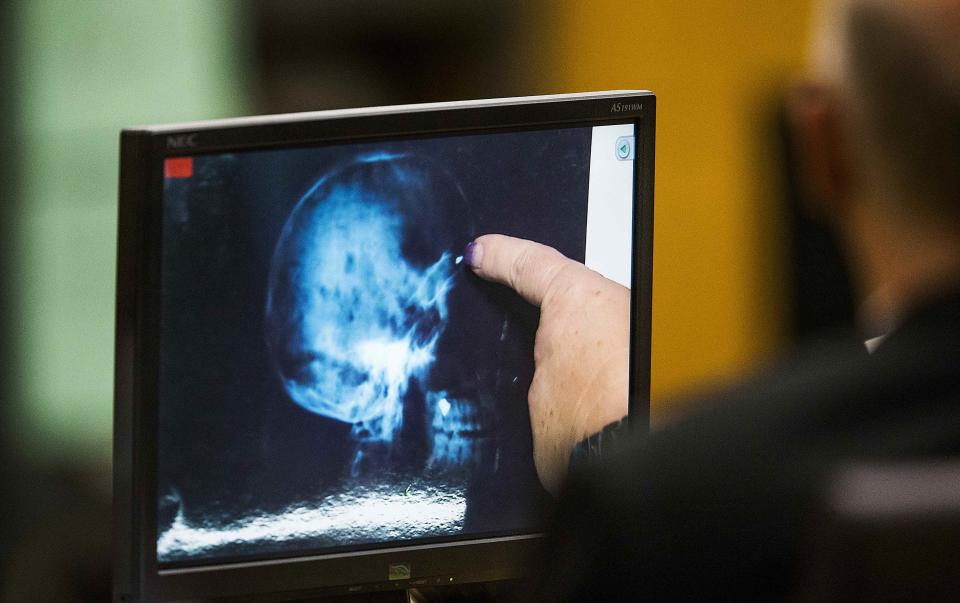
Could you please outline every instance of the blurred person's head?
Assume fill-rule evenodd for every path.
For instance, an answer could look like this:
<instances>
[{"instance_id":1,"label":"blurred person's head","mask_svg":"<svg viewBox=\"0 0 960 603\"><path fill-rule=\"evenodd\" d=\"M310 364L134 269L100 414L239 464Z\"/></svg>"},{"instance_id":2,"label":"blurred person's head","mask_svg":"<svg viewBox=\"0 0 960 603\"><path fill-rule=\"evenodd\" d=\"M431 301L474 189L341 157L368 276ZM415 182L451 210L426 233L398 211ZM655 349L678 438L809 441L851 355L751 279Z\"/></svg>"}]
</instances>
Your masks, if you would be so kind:
<instances>
[{"instance_id":1,"label":"blurred person's head","mask_svg":"<svg viewBox=\"0 0 960 603\"><path fill-rule=\"evenodd\" d=\"M881 332L890 328L910 307L960 281L960 0L826 0L820 4L813 39L809 82L794 93L789 108L812 208L836 229L864 298L863 317L867 328Z\"/></svg>"}]
</instances>

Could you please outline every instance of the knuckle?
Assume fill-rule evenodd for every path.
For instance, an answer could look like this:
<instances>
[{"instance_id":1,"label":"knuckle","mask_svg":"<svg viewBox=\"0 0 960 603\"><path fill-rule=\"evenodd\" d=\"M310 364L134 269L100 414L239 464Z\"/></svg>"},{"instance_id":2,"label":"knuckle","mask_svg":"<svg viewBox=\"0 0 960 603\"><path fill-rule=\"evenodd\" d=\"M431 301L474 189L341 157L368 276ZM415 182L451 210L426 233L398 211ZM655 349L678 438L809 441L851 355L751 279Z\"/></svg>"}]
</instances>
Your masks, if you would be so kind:
<instances>
[{"instance_id":1,"label":"knuckle","mask_svg":"<svg viewBox=\"0 0 960 603\"><path fill-rule=\"evenodd\" d=\"M535 366L539 366L544 358L544 326L542 322L536 336L533 351L533 355Z\"/></svg>"},{"instance_id":2,"label":"knuckle","mask_svg":"<svg viewBox=\"0 0 960 603\"><path fill-rule=\"evenodd\" d=\"M509 284L516 289L522 286L532 269L530 265L531 262L530 255L531 246L526 244L514 258L509 271Z\"/></svg>"},{"instance_id":3,"label":"knuckle","mask_svg":"<svg viewBox=\"0 0 960 603\"><path fill-rule=\"evenodd\" d=\"M565 290L570 288L571 284L576 282L576 279L571 280L566 277L572 264L565 257L554 263L549 270L544 270L542 277L542 287L544 304L552 304L554 299L558 297L563 298Z\"/></svg>"}]
</instances>

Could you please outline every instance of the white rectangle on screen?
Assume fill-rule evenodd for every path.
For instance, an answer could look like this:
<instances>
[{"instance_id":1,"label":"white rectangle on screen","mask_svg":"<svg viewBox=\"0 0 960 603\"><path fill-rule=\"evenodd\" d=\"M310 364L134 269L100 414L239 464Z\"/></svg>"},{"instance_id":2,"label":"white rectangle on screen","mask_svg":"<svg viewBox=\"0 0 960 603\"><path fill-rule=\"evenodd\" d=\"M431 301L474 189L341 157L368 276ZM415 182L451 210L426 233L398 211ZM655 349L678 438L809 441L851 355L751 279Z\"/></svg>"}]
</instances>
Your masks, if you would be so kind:
<instances>
[{"instance_id":1,"label":"white rectangle on screen","mask_svg":"<svg viewBox=\"0 0 960 603\"><path fill-rule=\"evenodd\" d=\"M602 275L629 288L631 284L631 262L633 225L634 161L636 155L633 123L593 127L590 163L585 250L585 265Z\"/></svg>"}]
</instances>

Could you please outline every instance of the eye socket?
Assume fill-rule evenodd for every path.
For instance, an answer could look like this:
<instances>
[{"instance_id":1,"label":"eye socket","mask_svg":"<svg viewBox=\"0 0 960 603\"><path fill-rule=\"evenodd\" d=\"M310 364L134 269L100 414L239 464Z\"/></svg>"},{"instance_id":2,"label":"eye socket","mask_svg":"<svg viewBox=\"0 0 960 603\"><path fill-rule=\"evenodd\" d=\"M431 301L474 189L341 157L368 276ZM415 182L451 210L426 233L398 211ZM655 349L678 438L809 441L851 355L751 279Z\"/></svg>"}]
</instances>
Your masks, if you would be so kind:
<instances>
[{"instance_id":1,"label":"eye socket","mask_svg":"<svg viewBox=\"0 0 960 603\"><path fill-rule=\"evenodd\" d=\"M441 325L442 321L439 311L436 307L431 307L425 311L422 311L414 325L413 335L418 344L423 344L433 337Z\"/></svg>"}]
</instances>

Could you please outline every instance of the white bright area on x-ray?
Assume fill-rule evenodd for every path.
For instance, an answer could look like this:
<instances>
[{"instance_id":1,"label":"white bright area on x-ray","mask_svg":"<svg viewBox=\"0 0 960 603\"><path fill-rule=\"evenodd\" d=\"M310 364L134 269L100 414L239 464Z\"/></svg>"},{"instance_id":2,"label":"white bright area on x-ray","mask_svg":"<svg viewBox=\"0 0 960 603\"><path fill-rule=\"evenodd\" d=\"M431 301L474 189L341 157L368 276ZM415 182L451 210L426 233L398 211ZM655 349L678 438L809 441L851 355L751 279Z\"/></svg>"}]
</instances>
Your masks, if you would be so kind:
<instances>
[{"instance_id":1,"label":"white bright area on x-ray","mask_svg":"<svg viewBox=\"0 0 960 603\"><path fill-rule=\"evenodd\" d=\"M246 546L264 543L283 543L321 538L348 544L373 541L384 542L395 540L454 534L462 530L466 507L464 488L445 486L414 487L399 491L387 484L371 488L354 488L325 498L317 504L293 506L279 513L255 514L225 525L204 522L192 523L185 518L181 506L172 525L158 537L157 554L161 561L175 559L181 556L192 556L216 553L219 547L241 544Z\"/></svg>"},{"instance_id":2,"label":"white bright area on x-ray","mask_svg":"<svg viewBox=\"0 0 960 603\"><path fill-rule=\"evenodd\" d=\"M631 284L631 267L633 212L633 187L634 160L618 160L617 155L617 142L620 137L634 137L634 124L618 124L593 127L591 149L586 230L585 265L606 277L629 288ZM635 145L633 155L636 156Z\"/></svg>"}]
</instances>

